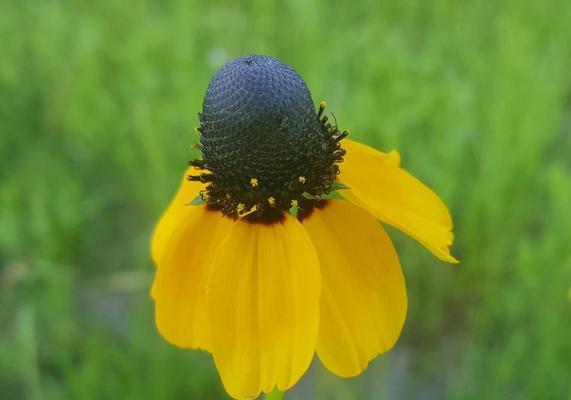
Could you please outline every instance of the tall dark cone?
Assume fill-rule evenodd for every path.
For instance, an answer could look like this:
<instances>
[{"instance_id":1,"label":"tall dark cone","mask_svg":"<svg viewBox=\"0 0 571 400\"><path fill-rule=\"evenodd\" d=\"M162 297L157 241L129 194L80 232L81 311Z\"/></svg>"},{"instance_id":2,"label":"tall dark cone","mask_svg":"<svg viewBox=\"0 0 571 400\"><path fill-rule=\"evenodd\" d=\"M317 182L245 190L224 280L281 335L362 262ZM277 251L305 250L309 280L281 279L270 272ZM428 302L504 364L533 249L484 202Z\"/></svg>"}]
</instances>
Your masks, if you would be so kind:
<instances>
[{"instance_id":1,"label":"tall dark cone","mask_svg":"<svg viewBox=\"0 0 571 400\"><path fill-rule=\"evenodd\" d=\"M195 160L193 165L200 165L211 173L202 175L202 180L210 183L205 197L210 204L218 206L226 215L254 208L260 213L267 208L287 209L305 193L318 196L327 192L339 169L334 163L341 161L340 147L335 136L339 134L337 128L326 123L326 119L317 114L308 88L303 79L288 65L276 59L265 56L251 55L237 58L224 65L211 80L206 93L200 118L201 143L203 160Z\"/></svg>"}]
</instances>

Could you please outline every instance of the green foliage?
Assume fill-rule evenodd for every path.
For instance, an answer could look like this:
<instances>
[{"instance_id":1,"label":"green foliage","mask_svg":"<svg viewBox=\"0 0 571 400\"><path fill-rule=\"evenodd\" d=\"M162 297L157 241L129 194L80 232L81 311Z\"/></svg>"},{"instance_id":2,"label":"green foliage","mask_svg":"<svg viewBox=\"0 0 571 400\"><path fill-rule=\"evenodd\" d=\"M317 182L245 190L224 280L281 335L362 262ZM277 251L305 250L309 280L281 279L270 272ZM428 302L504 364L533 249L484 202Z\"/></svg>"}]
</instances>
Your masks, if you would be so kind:
<instances>
[{"instance_id":1,"label":"green foliage","mask_svg":"<svg viewBox=\"0 0 571 400\"><path fill-rule=\"evenodd\" d=\"M148 290L154 272L147 248L152 227L174 191L197 138L193 132L205 88L215 69L232 57L252 52L276 56L293 65L306 79L316 102L326 99L342 128L351 127L352 137L384 150L399 149L404 166L433 187L447 202L455 219L455 255L463 261L458 267L440 263L412 240L391 229L408 279L410 311L402 339L392 352L378 359L358 379L344 380L328 374L318 363L288 398L346 399L379 398L469 399L564 398L570 396L571 214L571 3L563 0L451 1L261 1L234 2L221 0L123 1L3 0L0 9L0 399L208 399L226 398L210 358L204 353L179 350L165 343L156 332Z\"/></svg>"}]
</instances>

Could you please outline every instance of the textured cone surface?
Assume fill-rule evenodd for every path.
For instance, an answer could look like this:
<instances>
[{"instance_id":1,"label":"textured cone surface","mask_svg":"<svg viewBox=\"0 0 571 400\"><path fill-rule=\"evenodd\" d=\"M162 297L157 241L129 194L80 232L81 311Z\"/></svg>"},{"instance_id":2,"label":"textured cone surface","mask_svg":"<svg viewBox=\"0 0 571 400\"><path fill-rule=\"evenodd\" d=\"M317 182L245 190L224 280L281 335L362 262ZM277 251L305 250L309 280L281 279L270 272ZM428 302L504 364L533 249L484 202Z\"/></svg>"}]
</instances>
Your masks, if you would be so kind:
<instances>
[{"instance_id":1,"label":"textured cone surface","mask_svg":"<svg viewBox=\"0 0 571 400\"><path fill-rule=\"evenodd\" d=\"M311 175L318 165L323 164L325 138L315 111L311 95L303 79L288 65L274 58L263 56L245 56L234 59L221 68L212 79L205 95L201 117L201 143L204 160L207 168L214 173L215 183L230 190L249 187L251 178L256 178L264 189L283 189L300 176Z\"/></svg>"}]
</instances>

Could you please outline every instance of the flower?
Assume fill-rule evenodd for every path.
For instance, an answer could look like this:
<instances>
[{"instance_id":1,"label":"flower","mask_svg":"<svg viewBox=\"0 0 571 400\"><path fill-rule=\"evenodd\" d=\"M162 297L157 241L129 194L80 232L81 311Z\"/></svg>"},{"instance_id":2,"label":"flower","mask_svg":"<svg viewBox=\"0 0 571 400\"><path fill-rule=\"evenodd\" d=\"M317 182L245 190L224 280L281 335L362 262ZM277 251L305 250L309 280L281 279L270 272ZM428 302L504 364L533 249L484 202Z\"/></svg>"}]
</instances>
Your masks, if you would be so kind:
<instances>
[{"instance_id":1,"label":"flower","mask_svg":"<svg viewBox=\"0 0 571 400\"><path fill-rule=\"evenodd\" d=\"M448 250L453 240L451 217L442 201L425 185L401 168L398 152L383 153L345 138L349 131L339 131L324 114L324 102L316 113L309 90L300 76L284 62L265 56L245 56L229 62L216 73L207 90L200 119L202 159L192 160L177 194L157 224L152 241L152 256L157 268L151 295L155 302L157 328L168 341L180 347L202 349L211 353L227 392L235 398L254 398L275 388L284 391L296 383L309 366L315 352L328 370L344 378L360 374L374 357L392 348L400 335L406 315L407 295L399 260L392 243L377 219L409 234L445 262L457 263Z\"/></svg>"}]
</instances>

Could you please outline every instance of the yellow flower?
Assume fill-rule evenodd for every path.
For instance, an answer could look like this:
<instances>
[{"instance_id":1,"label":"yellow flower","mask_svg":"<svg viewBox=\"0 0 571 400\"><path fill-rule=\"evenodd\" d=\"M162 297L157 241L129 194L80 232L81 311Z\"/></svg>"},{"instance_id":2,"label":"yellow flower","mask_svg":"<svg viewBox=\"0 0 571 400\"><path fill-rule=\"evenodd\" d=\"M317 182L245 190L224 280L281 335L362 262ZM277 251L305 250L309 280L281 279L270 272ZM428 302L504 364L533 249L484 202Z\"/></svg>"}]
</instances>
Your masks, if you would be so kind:
<instances>
[{"instance_id":1,"label":"yellow flower","mask_svg":"<svg viewBox=\"0 0 571 400\"><path fill-rule=\"evenodd\" d=\"M445 262L457 263L448 250L453 240L451 218L444 203L431 190L401 167L398 152L383 153L345 138L346 134L327 122L323 103L316 114L304 81L287 65L266 56L247 56L231 61L216 74L207 92L201 117L202 159L190 163L201 170L197 177L189 168L179 190L156 227L152 241L152 257L158 267L151 294L155 302L157 328L167 340L177 346L210 351L227 392L235 398L255 398L262 392L290 389L307 370L315 352L328 370L344 378L360 374L374 357L391 349L400 335L407 309L407 295L399 260L392 243L377 219L409 234ZM275 124L251 133L261 121L272 121L276 115ZM201 192L203 204L188 205ZM327 196L336 189L345 200ZM227 118L228 132L221 123L221 115ZM243 95L236 98L235 80ZM314 117L304 113L310 103ZM293 139L300 130L310 132ZM261 178L251 185L252 174ZM293 204L298 213L288 212Z\"/></svg>"}]
</instances>

